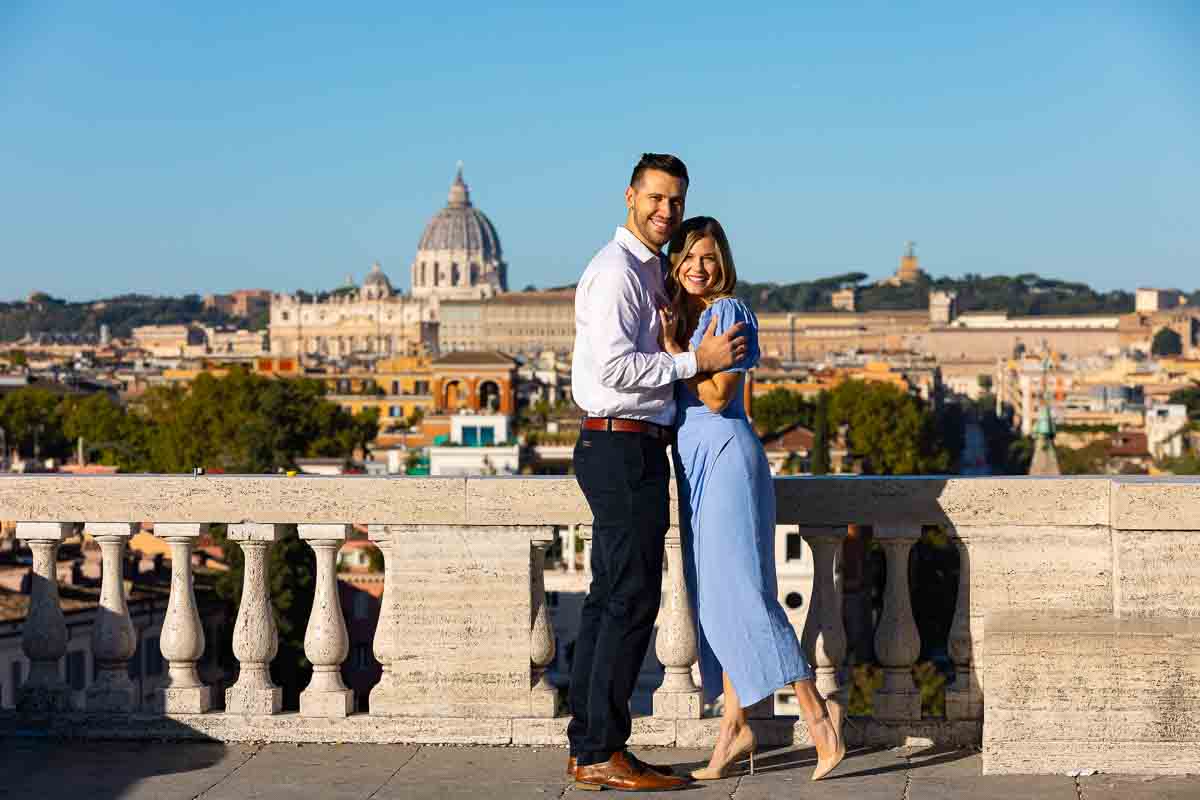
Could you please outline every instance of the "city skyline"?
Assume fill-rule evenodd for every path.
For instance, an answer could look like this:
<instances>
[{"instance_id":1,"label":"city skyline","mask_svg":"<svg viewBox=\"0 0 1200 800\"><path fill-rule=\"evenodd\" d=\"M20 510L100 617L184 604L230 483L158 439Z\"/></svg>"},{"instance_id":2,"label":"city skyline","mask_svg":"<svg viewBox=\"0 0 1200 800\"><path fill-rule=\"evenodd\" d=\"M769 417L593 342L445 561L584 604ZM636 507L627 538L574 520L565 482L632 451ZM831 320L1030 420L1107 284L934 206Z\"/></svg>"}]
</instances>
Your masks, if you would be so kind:
<instances>
[{"instance_id":1,"label":"city skyline","mask_svg":"<svg viewBox=\"0 0 1200 800\"><path fill-rule=\"evenodd\" d=\"M933 276L1034 273L1109 289L1150 285L1193 290L1200 236L1187 218L1200 204L1198 57L1192 48L1200 16L1181 2L1083 11L1014 10L984 18L949 5L921 10L807 11L767 7L730 16L696 4L650 17L630 6L604 12L518 10L426 20L380 6L356 23L301 5L284 17L217 6L197 15L151 7L121 12L33 5L5 10L0 99L16 122L0 133L1 210L8 224L0 248L0 298L21 299L34 289L79 301L132 292L166 295L261 287L280 291L332 287L348 272L360 278L375 260L402 289L423 227L442 204L457 161L463 159L474 199L500 230L512 288L570 284L624 216L621 193L633 161L642 150L676 151L694 174L687 211L717 215L727 224L744 279L788 283L858 270L878 279L892 273L905 239L918 240L923 268ZM631 20L654 46L626 42Z\"/></svg>"}]
</instances>

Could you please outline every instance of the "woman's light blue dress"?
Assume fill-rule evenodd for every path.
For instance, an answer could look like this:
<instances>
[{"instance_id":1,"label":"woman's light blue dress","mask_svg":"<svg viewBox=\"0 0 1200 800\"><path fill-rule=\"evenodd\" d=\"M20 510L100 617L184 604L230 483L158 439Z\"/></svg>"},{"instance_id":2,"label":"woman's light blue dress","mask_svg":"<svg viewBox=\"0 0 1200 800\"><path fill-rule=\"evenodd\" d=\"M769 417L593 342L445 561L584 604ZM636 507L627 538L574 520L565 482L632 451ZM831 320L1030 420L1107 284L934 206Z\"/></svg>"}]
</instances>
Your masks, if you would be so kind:
<instances>
[{"instance_id":1,"label":"woman's light blue dress","mask_svg":"<svg viewBox=\"0 0 1200 800\"><path fill-rule=\"evenodd\" d=\"M794 630L778 600L775 561L775 500L772 478L762 445L747 419L740 390L721 413L712 413L684 382L676 386L677 414L677 445L673 448L680 501L681 532L686 580L699 630L700 667L704 696L708 703L723 693L722 670L727 671L743 708L755 704L786 684L813 677ZM714 313L718 317L717 334L743 321L748 351L731 371L745 372L759 361L758 324L753 312L736 298L720 299L702 313L690 344L697 348Z\"/></svg>"}]
</instances>

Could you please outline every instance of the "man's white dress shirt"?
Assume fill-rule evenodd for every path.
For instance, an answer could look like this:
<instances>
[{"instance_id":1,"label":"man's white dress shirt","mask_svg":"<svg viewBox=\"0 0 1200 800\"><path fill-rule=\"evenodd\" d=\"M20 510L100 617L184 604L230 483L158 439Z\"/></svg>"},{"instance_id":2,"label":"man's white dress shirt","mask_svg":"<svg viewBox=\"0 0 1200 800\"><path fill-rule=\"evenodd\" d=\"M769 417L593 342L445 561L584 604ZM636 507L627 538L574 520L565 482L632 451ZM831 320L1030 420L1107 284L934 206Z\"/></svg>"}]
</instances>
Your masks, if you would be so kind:
<instances>
[{"instance_id":1,"label":"man's white dress shirt","mask_svg":"<svg viewBox=\"0 0 1200 800\"><path fill-rule=\"evenodd\" d=\"M617 228L614 238L593 257L578 283L575 296L576 334L572 367L572 388L575 401L589 416L634 419L670 426L675 420L674 382L696 375L695 353L687 352L674 356L661 351L658 341L661 324L657 309L667 303L663 275L663 259L623 226Z\"/></svg>"}]
</instances>

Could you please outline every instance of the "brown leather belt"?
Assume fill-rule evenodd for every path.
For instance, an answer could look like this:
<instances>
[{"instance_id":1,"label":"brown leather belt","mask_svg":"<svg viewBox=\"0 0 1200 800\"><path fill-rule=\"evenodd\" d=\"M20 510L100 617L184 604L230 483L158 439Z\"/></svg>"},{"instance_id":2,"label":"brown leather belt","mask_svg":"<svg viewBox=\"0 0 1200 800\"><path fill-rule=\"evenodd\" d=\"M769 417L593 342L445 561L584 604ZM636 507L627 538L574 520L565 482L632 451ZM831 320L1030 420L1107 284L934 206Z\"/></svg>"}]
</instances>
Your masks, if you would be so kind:
<instances>
[{"instance_id":1,"label":"brown leather belt","mask_svg":"<svg viewBox=\"0 0 1200 800\"><path fill-rule=\"evenodd\" d=\"M673 429L653 423L644 421L619 418L611 418L585 417L581 423L581 428L585 430L611 432L622 432L639 433L668 442L673 441Z\"/></svg>"}]
</instances>

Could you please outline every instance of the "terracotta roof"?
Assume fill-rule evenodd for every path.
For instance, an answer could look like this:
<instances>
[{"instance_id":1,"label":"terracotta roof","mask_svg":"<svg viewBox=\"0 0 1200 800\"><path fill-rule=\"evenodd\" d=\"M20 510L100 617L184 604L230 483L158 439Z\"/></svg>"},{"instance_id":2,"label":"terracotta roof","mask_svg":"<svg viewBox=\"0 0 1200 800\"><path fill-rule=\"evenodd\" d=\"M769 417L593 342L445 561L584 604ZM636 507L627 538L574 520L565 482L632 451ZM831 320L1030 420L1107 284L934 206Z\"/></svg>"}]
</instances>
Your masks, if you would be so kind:
<instances>
[{"instance_id":1,"label":"terracotta roof","mask_svg":"<svg viewBox=\"0 0 1200 800\"><path fill-rule=\"evenodd\" d=\"M795 425L779 433L772 434L763 438L764 449L768 451L781 452L788 452L811 451L814 443L814 433L810 430L799 425Z\"/></svg>"},{"instance_id":2,"label":"terracotta roof","mask_svg":"<svg viewBox=\"0 0 1200 800\"><path fill-rule=\"evenodd\" d=\"M1149 456L1148 441L1145 433L1135 432L1121 432L1111 436L1108 452L1109 456L1138 457L1144 457Z\"/></svg>"}]
</instances>

